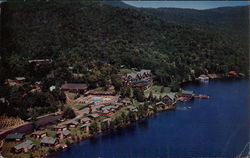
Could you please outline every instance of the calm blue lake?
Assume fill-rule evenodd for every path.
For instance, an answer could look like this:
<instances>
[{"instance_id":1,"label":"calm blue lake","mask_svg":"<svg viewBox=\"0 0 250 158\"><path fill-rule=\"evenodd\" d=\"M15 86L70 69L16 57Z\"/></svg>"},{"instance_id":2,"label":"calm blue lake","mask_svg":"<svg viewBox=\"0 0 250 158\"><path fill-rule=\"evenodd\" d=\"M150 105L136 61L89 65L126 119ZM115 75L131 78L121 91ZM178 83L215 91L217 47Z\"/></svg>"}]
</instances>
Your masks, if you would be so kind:
<instances>
[{"instance_id":1,"label":"calm blue lake","mask_svg":"<svg viewBox=\"0 0 250 158\"><path fill-rule=\"evenodd\" d=\"M71 146L57 155L55 157L68 158L168 158L182 158L205 157L235 157L241 152L245 145L249 140L249 88L248 80L224 79L222 80L215 80L208 83L194 83L184 86L185 89L194 90L196 94L206 94L211 97L208 99L196 99L192 102L178 103L176 111L171 111L160 113L141 122L139 122L127 128L112 132L113 133L102 135L97 137Z\"/></svg>"}]
</instances>

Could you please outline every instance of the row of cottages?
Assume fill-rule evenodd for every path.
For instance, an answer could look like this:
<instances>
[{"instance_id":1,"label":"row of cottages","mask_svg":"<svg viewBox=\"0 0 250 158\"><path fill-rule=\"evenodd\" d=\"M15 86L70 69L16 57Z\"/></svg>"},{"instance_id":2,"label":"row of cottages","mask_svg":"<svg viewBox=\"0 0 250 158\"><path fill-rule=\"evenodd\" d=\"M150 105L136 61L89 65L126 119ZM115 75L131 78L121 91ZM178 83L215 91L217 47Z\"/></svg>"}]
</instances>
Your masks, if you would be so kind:
<instances>
[{"instance_id":1,"label":"row of cottages","mask_svg":"<svg viewBox=\"0 0 250 158\"><path fill-rule=\"evenodd\" d=\"M128 86L134 88L140 88L145 89L149 88L152 84L152 75L151 70L143 70L139 71L128 73L123 76L124 84L126 86Z\"/></svg>"},{"instance_id":2,"label":"row of cottages","mask_svg":"<svg viewBox=\"0 0 250 158\"><path fill-rule=\"evenodd\" d=\"M87 91L88 87L88 86L87 84L77 83L65 83L67 84L63 84L60 89L63 91L67 91L77 93L83 94Z\"/></svg>"},{"instance_id":3,"label":"row of cottages","mask_svg":"<svg viewBox=\"0 0 250 158\"><path fill-rule=\"evenodd\" d=\"M65 127L67 126L62 127L64 126L58 126L60 127L55 127L54 130L56 130L56 137L60 138L63 139L61 138L66 138L71 136L71 132ZM47 132L45 131L37 131L35 132L34 132L30 135L34 138L41 139L45 137L47 137Z\"/></svg>"},{"instance_id":4,"label":"row of cottages","mask_svg":"<svg viewBox=\"0 0 250 158\"><path fill-rule=\"evenodd\" d=\"M40 144L46 146L54 146L58 144L58 140L55 138L49 137L47 136L47 132L43 131L36 131L31 134L31 136L37 139L41 139ZM11 149L14 153L19 153L23 152L25 153L35 151L36 146L34 144L31 140L27 140L15 146ZM5 141L9 141L20 142L24 140L25 139L25 135L22 133L11 133L13 134L8 134L5 139Z\"/></svg>"},{"instance_id":5,"label":"row of cottages","mask_svg":"<svg viewBox=\"0 0 250 158\"><path fill-rule=\"evenodd\" d=\"M164 102L166 104L175 104L177 100L177 96L176 93L170 92L172 93L167 93L157 94L153 94L153 98L154 97L159 100L160 98L160 101ZM149 95L148 96L149 98Z\"/></svg>"}]
</instances>

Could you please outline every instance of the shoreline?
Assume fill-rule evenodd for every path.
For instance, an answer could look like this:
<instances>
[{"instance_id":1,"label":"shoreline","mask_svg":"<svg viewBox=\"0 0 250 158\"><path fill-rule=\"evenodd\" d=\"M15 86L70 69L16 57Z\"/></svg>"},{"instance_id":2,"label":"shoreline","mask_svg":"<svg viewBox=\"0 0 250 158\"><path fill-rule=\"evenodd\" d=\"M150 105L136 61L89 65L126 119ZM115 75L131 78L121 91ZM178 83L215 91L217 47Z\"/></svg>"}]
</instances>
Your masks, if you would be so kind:
<instances>
[{"instance_id":1,"label":"shoreline","mask_svg":"<svg viewBox=\"0 0 250 158\"><path fill-rule=\"evenodd\" d=\"M65 145L67 146L62 148L61 146L58 148L53 148L56 150L52 151L48 151L46 152L42 155L39 156L42 157L53 157L53 155L57 155L58 153L63 151L67 149L69 146L73 144L82 142L88 139L94 138L99 136L103 134L108 134L116 130L122 129L127 127L144 120L150 117L155 115L159 112L171 111L176 109L176 103L179 101L175 102L175 103L165 107L164 109L157 109L157 111L155 111L152 109L148 108L147 110L147 114L144 118L144 116L141 118L136 117L136 120L131 122L127 123L121 127L115 127L107 131L100 131L94 134L85 136L84 138L82 137L79 139L74 139L73 141ZM215 78L218 79L249 79L246 77L229 77L225 76L220 78ZM184 82L182 84L186 84L194 82L199 82L196 80L192 81ZM72 137L76 137L78 135L72 135ZM183 86L181 84L179 85Z\"/></svg>"},{"instance_id":2,"label":"shoreline","mask_svg":"<svg viewBox=\"0 0 250 158\"><path fill-rule=\"evenodd\" d=\"M52 158L54 154L55 155L56 155L62 151L67 149L69 146L70 145L83 142L84 141L88 139L94 138L103 134L109 134L114 131L116 130L125 128L139 122L144 120L157 114L157 113L169 111L172 111L176 109L176 105L178 101L177 101L171 105L171 107L168 106L167 108L151 112L147 116L133 122L131 122L121 127L117 127L111 130L107 131L99 132L93 135L87 137L78 141L73 142L68 145L67 146L66 148L56 151L55 151L51 153L46 156L48 158ZM214 78L209 78L209 80L217 80L226 79L247 79L247 77L239 77L225 76L221 75ZM199 80L194 80L190 81L185 81L178 84L181 86L181 87L186 84L188 84L194 82L199 82Z\"/></svg>"},{"instance_id":3,"label":"shoreline","mask_svg":"<svg viewBox=\"0 0 250 158\"><path fill-rule=\"evenodd\" d=\"M86 140L98 137L99 136L106 134L110 134L110 133L120 129L123 129L133 125L144 120L154 116L158 113L162 112L173 111L176 109L176 103L178 102L176 102L164 109L158 110L155 112L149 113L147 116L132 122L128 123L125 125L121 127L116 127L110 130L106 131L99 132L90 136L88 136L83 139L81 139L78 141L73 142L67 145L68 146L60 150L56 151L55 151L51 153L44 157L49 158L53 158L53 154L55 156L61 152L62 151L67 149L70 145L80 143Z\"/></svg>"}]
</instances>

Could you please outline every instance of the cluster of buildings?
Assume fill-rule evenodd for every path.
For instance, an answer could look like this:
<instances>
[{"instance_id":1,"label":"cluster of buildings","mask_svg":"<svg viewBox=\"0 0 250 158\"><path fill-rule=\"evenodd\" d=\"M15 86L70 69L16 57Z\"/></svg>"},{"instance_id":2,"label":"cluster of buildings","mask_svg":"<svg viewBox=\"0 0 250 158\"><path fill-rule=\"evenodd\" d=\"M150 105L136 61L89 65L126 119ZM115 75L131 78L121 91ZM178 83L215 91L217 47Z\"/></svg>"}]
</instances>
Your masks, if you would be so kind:
<instances>
[{"instance_id":1,"label":"cluster of buildings","mask_svg":"<svg viewBox=\"0 0 250 158\"><path fill-rule=\"evenodd\" d=\"M122 76L124 83L124 85L132 88L139 88L146 89L150 87L153 83L151 70L143 70L145 69L142 70L129 73L126 74Z\"/></svg>"}]
</instances>

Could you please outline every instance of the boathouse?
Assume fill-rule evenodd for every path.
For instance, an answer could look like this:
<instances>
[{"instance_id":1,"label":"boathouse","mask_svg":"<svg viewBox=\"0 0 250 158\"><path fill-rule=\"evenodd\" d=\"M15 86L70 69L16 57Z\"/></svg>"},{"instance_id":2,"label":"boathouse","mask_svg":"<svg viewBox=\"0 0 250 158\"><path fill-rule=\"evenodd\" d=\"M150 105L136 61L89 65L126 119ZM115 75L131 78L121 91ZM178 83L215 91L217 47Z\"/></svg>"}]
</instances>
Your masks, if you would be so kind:
<instances>
[{"instance_id":1,"label":"boathouse","mask_svg":"<svg viewBox=\"0 0 250 158\"><path fill-rule=\"evenodd\" d=\"M183 97L190 100L191 99L194 97L194 91L184 90L182 90L181 97Z\"/></svg>"}]
</instances>

